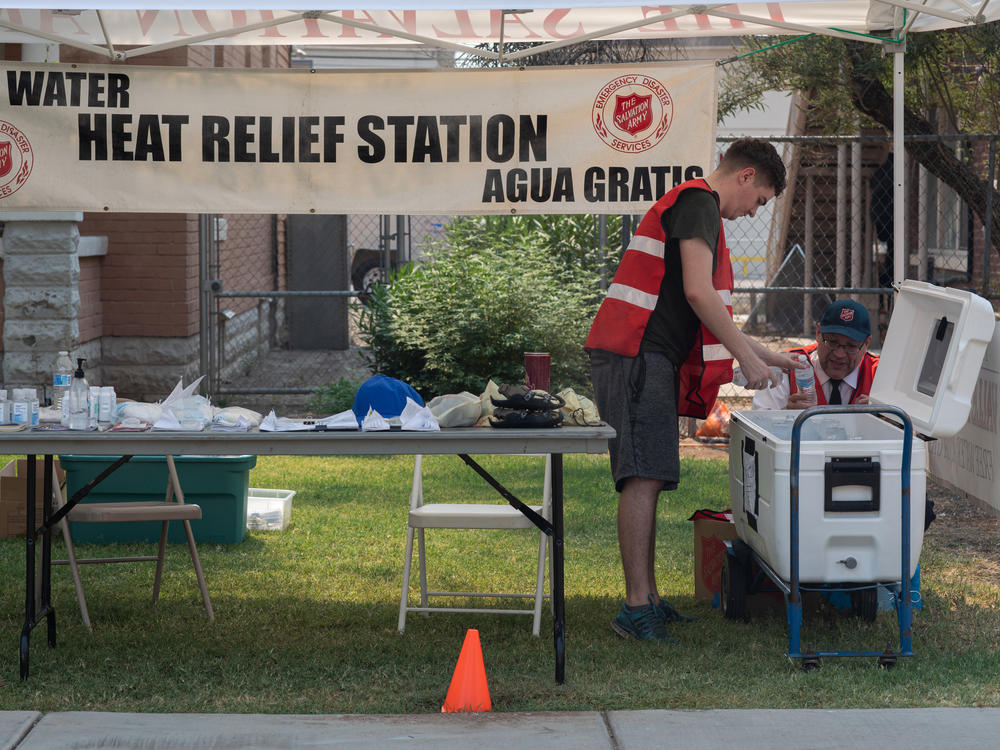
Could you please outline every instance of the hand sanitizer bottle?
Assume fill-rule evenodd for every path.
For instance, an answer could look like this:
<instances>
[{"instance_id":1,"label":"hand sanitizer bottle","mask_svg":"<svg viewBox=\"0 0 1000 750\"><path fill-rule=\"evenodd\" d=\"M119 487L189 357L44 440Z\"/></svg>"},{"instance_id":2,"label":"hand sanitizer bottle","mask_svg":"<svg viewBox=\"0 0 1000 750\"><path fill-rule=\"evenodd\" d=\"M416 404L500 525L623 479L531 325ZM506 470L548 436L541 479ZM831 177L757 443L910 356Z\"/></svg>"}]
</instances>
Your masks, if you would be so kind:
<instances>
[{"instance_id":1,"label":"hand sanitizer bottle","mask_svg":"<svg viewBox=\"0 0 1000 750\"><path fill-rule=\"evenodd\" d=\"M83 369L83 364L86 360L78 357L78 366L75 372L69 394L69 429L85 431L89 429L90 406L89 401L89 387Z\"/></svg>"}]
</instances>

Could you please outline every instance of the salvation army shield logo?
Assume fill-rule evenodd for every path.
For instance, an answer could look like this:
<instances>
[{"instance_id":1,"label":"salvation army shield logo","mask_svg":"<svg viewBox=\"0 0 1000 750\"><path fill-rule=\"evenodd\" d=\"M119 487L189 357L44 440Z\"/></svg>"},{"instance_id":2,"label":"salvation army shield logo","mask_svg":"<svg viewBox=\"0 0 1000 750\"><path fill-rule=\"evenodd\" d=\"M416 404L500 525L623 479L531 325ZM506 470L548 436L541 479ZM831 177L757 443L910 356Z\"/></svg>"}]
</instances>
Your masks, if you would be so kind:
<instances>
[{"instance_id":1,"label":"salvation army shield logo","mask_svg":"<svg viewBox=\"0 0 1000 750\"><path fill-rule=\"evenodd\" d=\"M641 96L635 92L626 96L616 95L616 101L612 117L613 122L617 128L633 137L644 130L648 129L652 123L652 109L651 105L652 95Z\"/></svg>"},{"instance_id":2,"label":"salvation army shield logo","mask_svg":"<svg viewBox=\"0 0 1000 750\"><path fill-rule=\"evenodd\" d=\"M0 178L4 177L11 171L13 163L11 156L11 147L12 145L10 141L0 142Z\"/></svg>"},{"instance_id":3,"label":"salvation army shield logo","mask_svg":"<svg viewBox=\"0 0 1000 750\"><path fill-rule=\"evenodd\" d=\"M12 194L25 184L33 168L33 151L25 134L14 125L4 120L0 120L0 200Z\"/></svg>"},{"instance_id":4,"label":"salvation army shield logo","mask_svg":"<svg viewBox=\"0 0 1000 750\"><path fill-rule=\"evenodd\" d=\"M639 153L654 147L664 138L673 120L673 101L669 93L660 81L646 74L629 74L619 76L601 87L596 96L592 109L592 123L597 136L611 148L626 153Z\"/></svg>"},{"instance_id":5,"label":"salvation army shield logo","mask_svg":"<svg viewBox=\"0 0 1000 750\"><path fill-rule=\"evenodd\" d=\"M840 319L846 322L851 322L854 317L854 310L849 308L845 308L841 310L839 315Z\"/></svg>"}]
</instances>

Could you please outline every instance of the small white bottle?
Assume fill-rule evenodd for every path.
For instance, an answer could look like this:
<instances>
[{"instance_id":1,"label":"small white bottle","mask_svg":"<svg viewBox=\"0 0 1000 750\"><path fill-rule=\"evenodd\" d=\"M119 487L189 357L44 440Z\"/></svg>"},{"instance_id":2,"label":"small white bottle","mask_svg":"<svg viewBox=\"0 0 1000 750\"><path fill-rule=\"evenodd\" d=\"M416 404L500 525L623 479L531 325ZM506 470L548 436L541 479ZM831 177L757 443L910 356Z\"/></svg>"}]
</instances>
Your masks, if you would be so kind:
<instances>
[{"instance_id":1,"label":"small white bottle","mask_svg":"<svg viewBox=\"0 0 1000 750\"><path fill-rule=\"evenodd\" d=\"M11 403L7 397L8 393L6 389L0 389L0 424L11 424Z\"/></svg>"},{"instance_id":2,"label":"small white bottle","mask_svg":"<svg viewBox=\"0 0 1000 750\"><path fill-rule=\"evenodd\" d=\"M83 369L83 364L86 360L78 357L78 365L69 394L69 429L83 431L88 430L90 409L89 402L89 389Z\"/></svg>"},{"instance_id":3,"label":"small white bottle","mask_svg":"<svg viewBox=\"0 0 1000 750\"><path fill-rule=\"evenodd\" d=\"M814 372L810 360L806 354L799 354L796 358L800 363L804 363L809 366L803 369L795 369L794 373L796 382L797 390L804 395L809 406L816 405L817 401L815 389L815 381Z\"/></svg>"},{"instance_id":4,"label":"small white bottle","mask_svg":"<svg viewBox=\"0 0 1000 750\"><path fill-rule=\"evenodd\" d=\"M116 394L114 388L109 386L100 387L98 414L98 426L103 427L110 426L116 402Z\"/></svg>"},{"instance_id":5,"label":"small white bottle","mask_svg":"<svg viewBox=\"0 0 1000 750\"><path fill-rule=\"evenodd\" d=\"M68 351L60 351L55 366L52 385L52 406L61 410L61 424L65 427L68 423L68 402L66 398L72 384L74 369Z\"/></svg>"},{"instance_id":6,"label":"small white bottle","mask_svg":"<svg viewBox=\"0 0 1000 750\"><path fill-rule=\"evenodd\" d=\"M89 408L88 427L91 429L96 429L98 424L99 403L101 386L89 386Z\"/></svg>"},{"instance_id":7,"label":"small white bottle","mask_svg":"<svg viewBox=\"0 0 1000 750\"><path fill-rule=\"evenodd\" d=\"M25 400L28 405L28 425L34 427L39 425L39 401L37 395L37 389L29 388L25 390Z\"/></svg>"},{"instance_id":8,"label":"small white bottle","mask_svg":"<svg viewBox=\"0 0 1000 750\"><path fill-rule=\"evenodd\" d=\"M20 388L12 389L11 418L11 423L16 424L29 424L30 420L29 406L25 397L24 389Z\"/></svg>"}]
</instances>

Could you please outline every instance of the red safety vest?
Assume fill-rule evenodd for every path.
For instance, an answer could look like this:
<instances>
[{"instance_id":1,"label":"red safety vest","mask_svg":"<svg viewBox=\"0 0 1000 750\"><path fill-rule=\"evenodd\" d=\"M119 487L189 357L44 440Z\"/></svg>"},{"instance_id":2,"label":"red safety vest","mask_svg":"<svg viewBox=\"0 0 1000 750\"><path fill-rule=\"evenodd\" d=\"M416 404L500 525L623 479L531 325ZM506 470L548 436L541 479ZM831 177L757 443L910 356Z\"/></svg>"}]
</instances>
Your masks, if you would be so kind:
<instances>
[{"instance_id":1,"label":"red safety vest","mask_svg":"<svg viewBox=\"0 0 1000 750\"><path fill-rule=\"evenodd\" d=\"M694 179L678 185L657 201L644 217L624 254L611 284L594 320L585 344L586 349L601 349L629 357L637 356L646 326L657 301L665 270L666 238L660 218L676 201L681 192L687 189L712 190L703 179ZM732 381L732 355L702 323L694 345L679 370L680 396L678 406L678 415L705 418L710 414L721 385ZM712 281L728 311L732 315L731 294L734 285L729 253L720 216L720 228Z\"/></svg>"},{"instance_id":2,"label":"red safety vest","mask_svg":"<svg viewBox=\"0 0 1000 750\"><path fill-rule=\"evenodd\" d=\"M877 355L866 352L861 361L858 378L858 382L849 404L854 404L860 395L869 395L879 360ZM818 343L814 342L806 346L787 349L785 353L796 354L802 353L811 357L812 352L818 347ZM825 405L828 403L822 387L816 387L817 405ZM798 389L794 376L789 375L790 389L790 395L796 393Z\"/></svg>"}]
</instances>

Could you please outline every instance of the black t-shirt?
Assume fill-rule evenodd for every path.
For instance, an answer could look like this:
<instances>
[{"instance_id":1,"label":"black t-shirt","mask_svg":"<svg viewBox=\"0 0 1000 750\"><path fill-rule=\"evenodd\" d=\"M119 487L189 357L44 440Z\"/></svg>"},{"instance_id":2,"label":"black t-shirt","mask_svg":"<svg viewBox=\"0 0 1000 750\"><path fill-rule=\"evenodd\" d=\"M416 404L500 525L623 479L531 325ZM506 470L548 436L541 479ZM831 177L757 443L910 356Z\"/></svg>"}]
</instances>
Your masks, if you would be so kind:
<instances>
[{"instance_id":1,"label":"black t-shirt","mask_svg":"<svg viewBox=\"0 0 1000 750\"><path fill-rule=\"evenodd\" d=\"M682 192L672 207L662 214L661 223L666 236L665 259L665 270L656 305L650 316L640 347L640 351L663 352L678 368L683 363L695 341L700 322L684 295L679 239L702 238L712 250L714 271L720 227L720 211L717 194L699 189L689 189Z\"/></svg>"}]
</instances>

